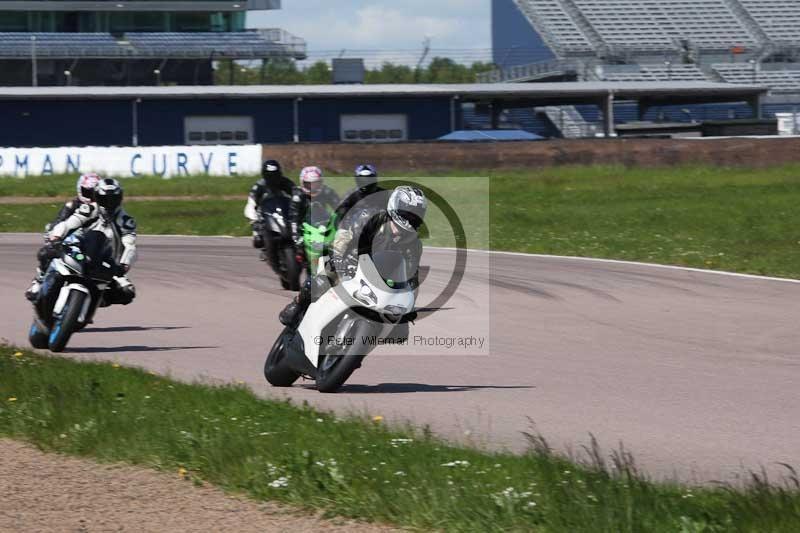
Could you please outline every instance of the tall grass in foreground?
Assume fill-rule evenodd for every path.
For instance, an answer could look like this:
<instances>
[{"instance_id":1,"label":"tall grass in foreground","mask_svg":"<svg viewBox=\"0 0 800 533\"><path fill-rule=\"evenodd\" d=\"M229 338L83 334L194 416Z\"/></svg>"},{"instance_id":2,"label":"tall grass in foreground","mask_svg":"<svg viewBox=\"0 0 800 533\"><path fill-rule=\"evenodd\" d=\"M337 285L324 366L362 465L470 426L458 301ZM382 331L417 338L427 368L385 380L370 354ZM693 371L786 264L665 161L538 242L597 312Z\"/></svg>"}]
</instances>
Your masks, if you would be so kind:
<instances>
[{"instance_id":1,"label":"tall grass in foreground","mask_svg":"<svg viewBox=\"0 0 800 533\"><path fill-rule=\"evenodd\" d=\"M523 456L485 452L451 445L434 438L427 430L395 429L366 416L343 418L286 402L260 400L241 386L213 387L178 383L135 369L39 356L0 346L0 435L27 440L44 449L106 461L121 461L176 472L187 470L187 475L257 499L273 499L335 515L417 528L454 531L645 532L797 531L800 520L800 493L797 476L792 473L781 486L755 475L748 487L693 487L649 482L636 468L631 457L623 449L607 458L595 443L587 448L589 458L581 465L554 454L541 436L531 435L531 451Z\"/></svg>"}]
</instances>

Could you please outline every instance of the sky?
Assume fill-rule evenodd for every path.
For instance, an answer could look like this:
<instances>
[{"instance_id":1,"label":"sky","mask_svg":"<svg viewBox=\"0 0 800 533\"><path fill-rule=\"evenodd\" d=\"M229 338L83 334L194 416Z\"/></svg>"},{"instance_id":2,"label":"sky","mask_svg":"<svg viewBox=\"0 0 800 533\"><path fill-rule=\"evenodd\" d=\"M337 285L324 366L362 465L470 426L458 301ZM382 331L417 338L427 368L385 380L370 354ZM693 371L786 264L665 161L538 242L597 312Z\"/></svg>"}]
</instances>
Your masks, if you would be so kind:
<instances>
[{"instance_id":1,"label":"sky","mask_svg":"<svg viewBox=\"0 0 800 533\"><path fill-rule=\"evenodd\" d=\"M326 59L339 56L344 48L346 57L364 57L371 63L387 60L400 63L414 63L420 56L426 36L429 40L433 55L448 56L460 61L485 60L490 57L490 0L283 0L283 9L276 11L249 12L248 27L279 27L307 40L310 59Z\"/></svg>"}]
</instances>

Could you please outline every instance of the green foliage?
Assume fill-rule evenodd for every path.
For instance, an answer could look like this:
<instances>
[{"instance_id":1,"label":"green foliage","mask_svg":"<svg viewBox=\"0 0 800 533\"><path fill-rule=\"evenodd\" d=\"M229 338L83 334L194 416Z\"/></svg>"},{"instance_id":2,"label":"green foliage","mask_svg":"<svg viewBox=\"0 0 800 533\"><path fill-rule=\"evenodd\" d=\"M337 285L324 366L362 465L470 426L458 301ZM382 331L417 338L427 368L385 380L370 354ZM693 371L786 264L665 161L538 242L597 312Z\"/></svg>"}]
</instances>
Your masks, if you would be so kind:
<instances>
[{"instance_id":1,"label":"green foliage","mask_svg":"<svg viewBox=\"0 0 800 533\"><path fill-rule=\"evenodd\" d=\"M744 490L727 487L691 487L650 482L638 473L630 455L621 450L607 457L593 441L584 464L576 464L552 453L541 436L531 436L532 449L525 455L485 452L444 443L425 431L388 427L385 423L368 418L340 417L283 401L257 399L245 386L206 386L182 384L135 369L37 355L0 346L0 435L29 441L43 449L110 462L128 462L178 473L188 481L204 480L260 500L277 500L329 514L420 529L450 531L629 532L794 532L800 520L800 496L795 475L788 471L785 485L771 484L759 475Z\"/></svg>"},{"instance_id":2,"label":"green foliage","mask_svg":"<svg viewBox=\"0 0 800 533\"><path fill-rule=\"evenodd\" d=\"M328 84L332 82L332 72L328 62L318 61L303 69L298 68L296 62L290 59L275 59L266 62L264 66L249 66L229 61L220 61L215 74L215 83L219 85L227 85L231 83L231 68L233 68L233 85L269 84L274 85ZM476 62L471 65L460 64L448 58L435 57L428 66L417 70L408 66L385 62L380 68L368 69L365 76L365 83L370 84L435 83L475 83L477 74L491 70L495 67L490 63Z\"/></svg>"}]
</instances>

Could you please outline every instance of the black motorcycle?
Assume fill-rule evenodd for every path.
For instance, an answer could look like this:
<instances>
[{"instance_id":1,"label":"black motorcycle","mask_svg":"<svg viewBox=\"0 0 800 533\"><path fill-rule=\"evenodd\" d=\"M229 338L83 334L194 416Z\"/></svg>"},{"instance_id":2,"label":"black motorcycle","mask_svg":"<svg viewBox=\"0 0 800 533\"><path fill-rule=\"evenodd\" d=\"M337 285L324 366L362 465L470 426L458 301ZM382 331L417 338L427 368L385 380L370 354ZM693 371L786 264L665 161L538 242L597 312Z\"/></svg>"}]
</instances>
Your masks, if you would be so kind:
<instances>
[{"instance_id":1,"label":"black motorcycle","mask_svg":"<svg viewBox=\"0 0 800 533\"><path fill-rule=\"evenodd\" d=\"M44 278L40 291L40 296L34 304L35 317L29 331L29 343L36 349L49 349L54 352L60 352L64 350L72 334L89 324L102 300L103 292L113 284L115 276L122 275L122 270L113 259L113 248L106 235L99 231L90 231L81 236L71 235L55 248L58 255L52 259Z\"/></svg>"},{"instance_id":2,"label":"black motorcycle","mask_svg":"<svg viewBox=\"0 0 800 533\"><path fill-rule=\"evenodd\" d=\"M282 195L265 198L259 207L259 212L261 216L260 225L260 230L264 243L264 253L270 266L279 277L282 288L297 292L300 288L300 277L304 266L297 261L291 234L290 222L288 218L290 199Z\"/></svg>"}]
</instances>

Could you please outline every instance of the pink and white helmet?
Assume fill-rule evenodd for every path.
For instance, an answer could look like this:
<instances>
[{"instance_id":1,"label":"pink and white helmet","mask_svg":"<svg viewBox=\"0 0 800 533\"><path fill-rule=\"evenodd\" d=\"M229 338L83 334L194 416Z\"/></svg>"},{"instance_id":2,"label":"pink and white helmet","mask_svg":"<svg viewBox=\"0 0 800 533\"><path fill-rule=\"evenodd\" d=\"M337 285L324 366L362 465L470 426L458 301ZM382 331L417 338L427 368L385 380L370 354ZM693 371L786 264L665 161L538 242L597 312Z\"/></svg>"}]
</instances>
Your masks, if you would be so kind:
<instances>
[{"instance_id":1,"label":"pink and white helmet","mask_svg":"<svg viewBox=\"0 0 800 533\"><path fill-rule=\"evenodd\" d=\"M85 204L91 203L94 199L94 191L102 178L98 175L94 173L88 173L80 176L77 182L77 194L80 201Z\"/></svg>"},{"instance_id":2,"label":"pink and white helmet","mask_svg":"<svg viewBox=\"0 0 800 533\"><path fill-rule=\"evenodd\" d=\"M313 166L306 167L301 171L300 176L301 189L312 197L317 195L322 188L324 179L322 171L319 167Z\"/></svg>"}]
</instances>

